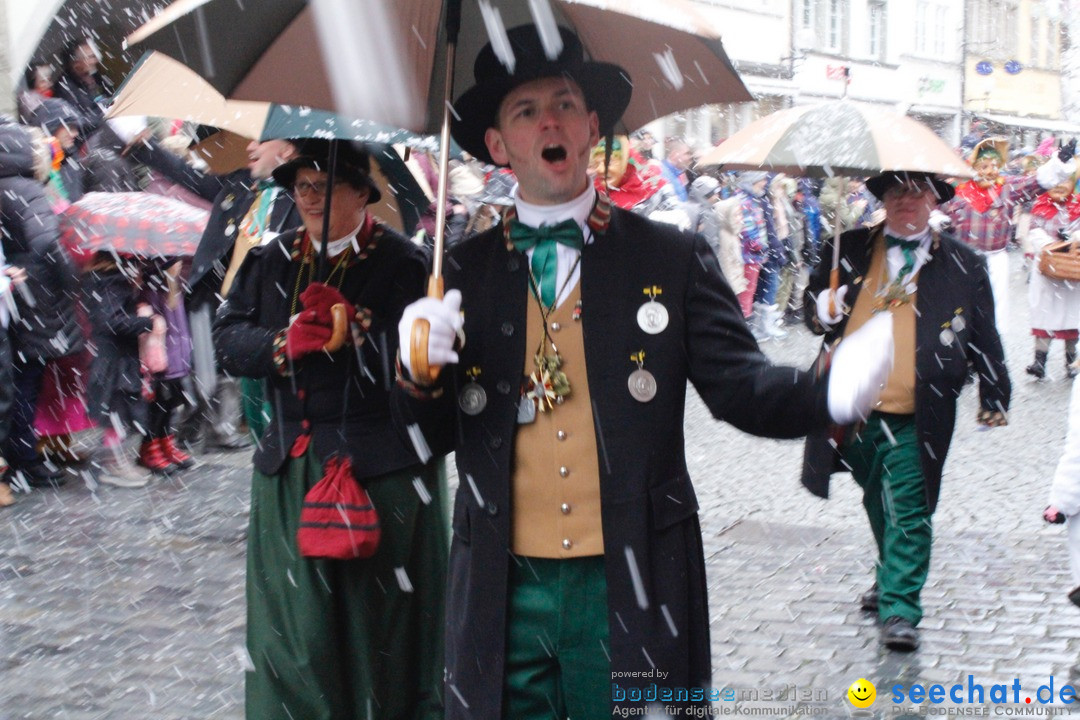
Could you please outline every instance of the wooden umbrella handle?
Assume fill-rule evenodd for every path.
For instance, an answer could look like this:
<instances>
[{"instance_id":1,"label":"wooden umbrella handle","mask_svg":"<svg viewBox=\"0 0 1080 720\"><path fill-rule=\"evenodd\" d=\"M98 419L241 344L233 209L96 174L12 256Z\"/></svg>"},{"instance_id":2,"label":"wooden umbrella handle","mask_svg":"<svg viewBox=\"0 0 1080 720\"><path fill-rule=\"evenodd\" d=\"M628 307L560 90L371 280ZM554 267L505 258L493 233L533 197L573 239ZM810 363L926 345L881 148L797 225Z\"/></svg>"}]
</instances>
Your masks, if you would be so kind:
<instances>
[{"instance_id":1,"label":"wooden umbrella handle","mask_svg":"<svg viewBox=\"0 0 1080 720\"><path fill-rule=\"evenodd\" d=\"M341 348L347 336L349 320L346 306L341 303L336 303L330 307L332 322L332 332L331 336L323 346L323 350L327 352L334 352Z\"/></svg>"},{"instance_id":2,"label":"wooden umbrella handle","mask_svg":"<svg viewBox=\"0 0 1080 720\"><path fill-rule=\"evenodd\" d=\"M441 366L430 366L428 360L428 345L430 329L430 323L424 319L416 319L413 323L410 336L410 373L413 380L421 385L431 385L435 383L441 370ZM443 277L432 274L428 280L427 297L442 300L444 293Z\"/></svg>"},{"instance_id":3,"label":"wooden umbrella handle","mask_svg":"<svg viewBox=\"0 0 1080 720\"><path fill-rule=\"evenodd\" d=\"M830 270L830 283L829 310L829 314L830 318L835 317L837 313L835 301L836 296L839 286L839 268L835 267Z\"/></svg>"}]
</instances>

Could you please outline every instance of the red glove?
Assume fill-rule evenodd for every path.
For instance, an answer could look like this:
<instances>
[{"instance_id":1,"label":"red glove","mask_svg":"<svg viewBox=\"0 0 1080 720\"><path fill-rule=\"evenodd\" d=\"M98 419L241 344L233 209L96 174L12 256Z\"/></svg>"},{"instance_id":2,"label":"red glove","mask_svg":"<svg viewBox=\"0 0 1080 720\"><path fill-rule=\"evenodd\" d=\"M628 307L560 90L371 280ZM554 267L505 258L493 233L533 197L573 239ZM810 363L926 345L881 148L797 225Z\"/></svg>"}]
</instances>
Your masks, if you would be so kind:
<instances>
[{"instance_id":1,"label":"red glove","mask_svg":"<svg viewBox=\"0 0 1080 720\"><path fill-rule=\"evenodd\" d=\"M328 306L326 312L327 319L325 323L319 321L315 310L303 310L286 330L286 346L285 351L288 358L296 360L310 353L320 351L332 335L332 329Z\"/></svg>"},{"instance_id":2,"label":"red glove","mask_svg":"<svg viewBox=\"0 0 1080 720\"><path fill-rule=\"evenodd\" d=\"M311 283L301 294L299 298L305 310L314 311L318 323L330 327L332 323L330 308L336 304L343 304L346 308L348 318L350 322L355 318L356 312L355 308L342 294L338 289L323 283Z\"/></svg>"}]
</instances>

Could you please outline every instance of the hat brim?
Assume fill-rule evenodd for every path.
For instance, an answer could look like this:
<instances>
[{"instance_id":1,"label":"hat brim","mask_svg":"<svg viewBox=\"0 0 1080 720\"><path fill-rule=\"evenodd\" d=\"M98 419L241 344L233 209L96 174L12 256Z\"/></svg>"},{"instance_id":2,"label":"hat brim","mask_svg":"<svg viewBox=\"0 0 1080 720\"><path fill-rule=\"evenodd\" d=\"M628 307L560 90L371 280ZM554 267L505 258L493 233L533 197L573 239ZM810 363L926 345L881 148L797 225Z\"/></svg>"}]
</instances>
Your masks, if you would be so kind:
<instances>
[{"instance_id":1,"label":"hat brim","mask_svg":"<svg viewBox=\"0 0 1080 720\"><path fill-rule=\"evenodd\" d=\"M486 163L496 165L486 146L485 136L488 129L495 126L499 109L504 98L514 89L529 82L550 77L564 77L575 82L582 90L588 109L597 113L601 135L614 130L631 98L633 87L624 70L615 64L596 62L585 62L571 70L562 68L554 72L540 72L479 83L465 92L454 102L451 123L452 136L462 149Z\"/></svg>"},{"instance_id":2,"label":"hat brim","mask_svg":"<svg viewBox=\"0 0 1080 720\"><path fill-rule=\"evenodd\" d=\"M893 185L908 181L927 181L932 185L937 199L937 205L951 200L955 195L955 187L934 175L927 173L911 173L900 171L879 174L866 180L865 184L867 188L878 200L883 200L884 193Z\"/></svg>"},{"instance_id":3,"label":"hat brim","mask_svg":"<svg viewBox=\"0 0 1080 720\"><path fill-rule=\"evenodd\" d=\"M300 156L292 159L276 168L272 173L272 177L277 184L291 192L299 169L312 169L322 172L328 172L324 160L318 160L309 156ZM367 187L369 191L367 204L372 205L378 203L382 196L379 188L371 176L360 168L338 161L335 174L335 183L344 182Z\"/></svg>"}]
</instances>

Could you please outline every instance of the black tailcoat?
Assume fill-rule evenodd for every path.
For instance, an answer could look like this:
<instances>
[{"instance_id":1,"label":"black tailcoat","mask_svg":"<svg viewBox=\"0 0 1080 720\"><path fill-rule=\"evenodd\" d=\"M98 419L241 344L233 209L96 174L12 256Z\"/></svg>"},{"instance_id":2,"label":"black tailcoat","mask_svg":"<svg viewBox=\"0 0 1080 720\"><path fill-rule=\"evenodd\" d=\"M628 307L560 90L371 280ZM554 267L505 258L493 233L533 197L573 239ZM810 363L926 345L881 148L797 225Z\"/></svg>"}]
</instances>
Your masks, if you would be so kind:
<instances>
[{"instance_id":1,"label":"black tailcoat","mask_svg":"<svg viewBox=\"0 0 1080 720\"><path fill-rule=\"evenodd\" d=\"M809 373L771 365L748 332L737 302L705 240L613 208L609 227L584 248L581 261L581 319L599 459L612 672L664 669L671 687L709 686L711 673L705 568L695 494L685 462L683 421L687 382L692 382L713 415L753 434L781 438L798 437L827 422L825 382ZM506 626L507 583L511 540L510 488L519 386L525 373L527 304L530 300L526 255L506 246L501 225L452 247L446 262L446 284L462 291L466 339L458 365L443 369L441 399L420 400L401 390L394 396L399 423L418 423L428 441L438 448L454 447L461 480L454 507L447 623L448 718L500 718ZM650 336L637 324L637 312L651 286L658 286L671 321L663 332ZM476 366L489 401L476 417L458 413L456 399L467 369ZM630 356L644 350L644 368L655 376L658 394L648 403L639 402L628 392L628 375L637 368ZM641 601L635 590L633 572L640 572Z\"/></svg>"},{"instance_id":2,"label":"black tailcoat","mask_svg":"<svg viewBox=\"0 0 1080 720\"><path fill-rule=\"evenodd\" d=\"M405 306L423 294L427 263L424 251L385 226L376 225L371 254L349 266L339 290L357 308L371 311L371 325L358 348L350 341L334 354L319 352L304 356L293 365L293 375L283 377L273 366L273 338L289 325L293 296L307 287L307 271L297 283L302 263L289 257L300 231L288 231L268 244L251 250L237 275L227 300L219 307L212 336L220 368L234 375L267 379L273 415L252 460L259 471L270 476L278 473L306 419L311 425L312 446L320 459L346 448L351 452L357 478L379 475L418 463L416 452L403 434L398 434L390 420L389 398L397 349L397 324ZM303 309L297 300L296 311Z\"/></svg>"},{"instance_id":3,"label":"black tailcoat","mask_svg":"<svg viewBox=\"0 0 1080 720\"><path fill-rule=\"evenodd\" d=\"M955 423L956 403L972 365L978 375L981 410L1007 413L1012 390L995 321L994 303L984 258L950 236L936 236L931 247L931 255L919 272L916 304L915 417L928 506L932 513L937 503L943 466L950 445ZM850 286L844 301L853 308L869 268L878 227L852 230L841 235L840 285ZM843 469L828 430L811 433L806 442L802 482L813 494L827 498L830 474ZM817 321L816 296L828 286L832 252L830 239L820 254L825 260L813 271L805 294L806 322L819 335L825 331ZM826 334L826 345L844 336L848 316Z\"/></svg>"}]
</instances>

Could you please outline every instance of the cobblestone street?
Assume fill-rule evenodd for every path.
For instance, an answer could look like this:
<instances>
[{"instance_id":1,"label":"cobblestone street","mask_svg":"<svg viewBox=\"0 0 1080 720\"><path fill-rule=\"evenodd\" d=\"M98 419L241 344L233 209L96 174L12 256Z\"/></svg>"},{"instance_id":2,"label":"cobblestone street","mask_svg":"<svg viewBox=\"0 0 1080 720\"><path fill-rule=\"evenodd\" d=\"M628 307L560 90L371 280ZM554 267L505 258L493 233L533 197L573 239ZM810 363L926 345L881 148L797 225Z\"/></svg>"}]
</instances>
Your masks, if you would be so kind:
<instances>
[{"instance_id":1,"label":"cobblestone street","mask_svg":"<svg viewBox=\"0 0 1080 720\"><path fill-rule=\"evenodd\" d=\"M1031 357L1025 278L1019 253L1012 253L1012 286L1006 352L1014 387L1010 426L986 432L975 431L976 393L971 386L964 392L934 524L936 536L929 583L925 590L921 650L906 657L879 650L876 621L858 609L857 596L871 585L875 551L856 485L845 475L833 478L833 496L827 503L811 496L798 484L802 442L753 439L713 420L693 393L687 413L687 453L700 504L711 599L714 686L754 691L790 689L812 693L817 717L897 717L889 698L893 684L967 683L968 674L982 685L1021 683L1020 705L1054 677L1054 691L1076 680L1073 668L1080 660L1080 612L1065 599L1070 585L1062 526L1047 526L1040 517L1064 438L1070 385L1065 376L1060 342L1052 347L1048 379L1038 384L1023 372ZM98 488L79 475L58 490L34 491L0 514L0 719L242 718L244 665L244 547L250 473L248 453L202 456L202 465L173 480L157 481L144 491ZM815 355L820 340L799 328L764 347L773 359L807 367ZM878 700L868 711L855 711L844 694L859 677L876 684Z\"/></svg>"}]
</instances>

